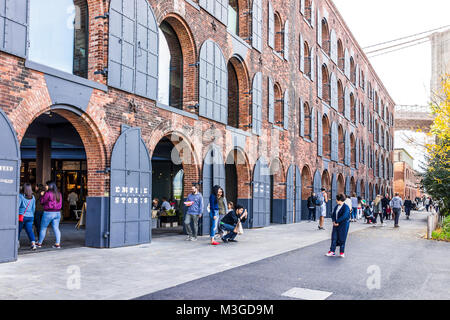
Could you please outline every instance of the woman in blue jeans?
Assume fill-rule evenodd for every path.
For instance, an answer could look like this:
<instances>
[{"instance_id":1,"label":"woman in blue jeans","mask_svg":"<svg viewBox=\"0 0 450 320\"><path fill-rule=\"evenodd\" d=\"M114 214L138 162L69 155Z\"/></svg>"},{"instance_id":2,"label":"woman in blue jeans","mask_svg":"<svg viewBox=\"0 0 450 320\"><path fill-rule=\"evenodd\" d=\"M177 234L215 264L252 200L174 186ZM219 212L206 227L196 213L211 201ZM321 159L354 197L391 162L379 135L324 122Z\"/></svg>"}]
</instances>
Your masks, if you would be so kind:
<instances>
[{"instance_id":1,"label":"woman in blue jeans","mask_svg":"<svg viewBox=\"0 0 450 320\"><path fill-rule=\"evenodd\" d=\"M59 229L59 225L61 217L60 211L62 207L62 196L54 182L47 182L47 191L41 193L40 203L42 204L44 210L41 222L41 227L39 235L39 241L36 245L40 248L45 238L46 233L48 225L51 224L56 238L55 245L52 247L59 249L60 247L61 234Z\"/></svg>"},{"instance_id":2,"label":"woman in blue jeans","mask_svg":"<svg viewBox=\"0 0 450 320\"><path fill-rule=\"evenodd\" d=\"M25 228L25 230L31 243L31 250L36 250L35 238L33 230L34 214L36 205L36 201L33 195L31 184L25 183L23 186L23 192L19 196L19 221L18 240L20 240L20 235L23 228Z\"/></svg>"},{"instance_id":3,"label":"woman in blue jeans","mask_svg":"<svg viewBox=\"0 0 450 320\"><path fill-rule=\"evenodd\" d=\"M217 185L213 187L213 189L209 201L209 206L210 224L211 222L210 231L211 245L216 245L220 244L215 240L215 235L218 229L219 218L221 214L224 215L226 214L227 204L224 194L223 189Z\"/></svg>"}]
</instances>

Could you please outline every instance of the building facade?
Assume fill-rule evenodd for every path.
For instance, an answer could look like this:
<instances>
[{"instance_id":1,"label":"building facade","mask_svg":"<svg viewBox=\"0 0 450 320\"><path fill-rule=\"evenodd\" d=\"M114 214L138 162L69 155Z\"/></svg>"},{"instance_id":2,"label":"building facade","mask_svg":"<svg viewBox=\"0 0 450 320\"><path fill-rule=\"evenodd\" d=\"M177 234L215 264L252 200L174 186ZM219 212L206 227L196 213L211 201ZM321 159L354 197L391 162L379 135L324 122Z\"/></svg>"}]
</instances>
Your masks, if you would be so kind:
<instances>
[{"instance_id":1,"label":"building facade","mask_svg":"<svg viewBox=\"0 0 450 320\"><path fill-rule=\"evenodd\" d=\"M430 37L431 41L431 55L432 59L431 82L431 94L432 98L439 94L442 86L442 79L445 74L450 74L450 30L445 31L433 33Z\"/></svg>"},{"instance_id":2,"label":"building facade","mask_svg":"<svg viewBox=\"0 0 450 320\"><path fill-rule=\"evenodd\" d=\"M370 200L378 193L392 192L394 103L334 5L330 0L275 1L265 0L161 0L64 0L48 5L36 0L5 0L0 9L0 99L3 143L0 158L7 168L7 195L0 199L11 208L2 237L12 238L15 228L15 196L20 182L44 183L47 179L57 180L63 190L77 189L88 203L86 244L93 246L118 246L142 243L151 241L150 200L156 196L186 197L193 183L199 183L206 200L214 184L224 187L227 198L248 208L250 217L247 227L263 227L273 223L296 223L307 215L305 201L312 192L324 187L332 200L339 193L355 193ZM15 258L17 250L13 241L2 256ZM208 230L209 218L206 210L201 222L203 229Z\"/></svg>"},{"instance_id":3,"label":"building facade","mask_svg":"<svg viewBox=\"0 0 450 320\"><path fill-rule=\"evenodd\" d=\"M417 173L414 169L413 164L414 158L404 149L394 149L394 193L398 193L404 199L408 199L413 200L417 197L421 197L422 195L420 191L420 180Z\"/></svg>"}]
</instances>

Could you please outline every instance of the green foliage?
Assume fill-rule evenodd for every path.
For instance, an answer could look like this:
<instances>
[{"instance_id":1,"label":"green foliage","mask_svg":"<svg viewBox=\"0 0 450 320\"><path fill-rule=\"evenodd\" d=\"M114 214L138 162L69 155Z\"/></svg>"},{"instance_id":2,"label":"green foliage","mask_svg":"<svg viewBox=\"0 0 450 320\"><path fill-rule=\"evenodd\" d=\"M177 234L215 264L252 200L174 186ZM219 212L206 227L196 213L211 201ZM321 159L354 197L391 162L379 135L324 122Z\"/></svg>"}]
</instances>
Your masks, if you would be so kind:
<instances>
[{"instance_id":1,"label":"green foliage","mask_svg":"<svg viewBox=\"0 0 450 320\"><path fill-rule=\"evenodd\" d=\"M432 238L435 240L450 241L450 216L447 216L444 220L442 227L442 228L432 232Z\"/></svg>"}]
</instances>

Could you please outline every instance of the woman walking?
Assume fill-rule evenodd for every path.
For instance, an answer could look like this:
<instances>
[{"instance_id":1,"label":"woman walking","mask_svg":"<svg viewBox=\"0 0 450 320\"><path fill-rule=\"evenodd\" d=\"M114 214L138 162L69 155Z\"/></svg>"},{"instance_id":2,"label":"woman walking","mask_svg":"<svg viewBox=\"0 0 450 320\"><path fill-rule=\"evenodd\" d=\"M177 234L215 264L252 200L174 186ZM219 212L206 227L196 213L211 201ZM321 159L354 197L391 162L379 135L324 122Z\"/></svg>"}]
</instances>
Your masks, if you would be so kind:
<instances>
[{"instance_id":1,"label":"woman walking","mask_svg":"<svg viewBox=\"0 0 450 320\"><path fill-rule=\"evenodd\" d=\"M23 228L25 228L25 230L31 243L31 250L36 250L35 237L33 230L34 216L36 205L36 201L33 195L32 186L28 183L23 184L23 193L19 193L19 222L18 239L20 242L20 235Z\"/></svg>"},{"instance_id":2,"label":"woman walking","mask_svg":"<svg viewBox=\"0 0 450 320\"><path fill-rule=\"evenodd\" d=\"M373 209L374 213L375 225L377 222L377 218L379 215L381 224L384 225L383 218L383 214L382 199L381 195L377 195L376 199L374 200L374 204Z\"/></svg>"},{"instance_id":3,"label":"woman walking","mask_svg":"<svg viewBox=\"0 0 450 320\"><path fill-rule=\"evenodd\" d=\"M40 248L45 238L46 233L48 225L51 224L54 233L56 238L55 245L54 243L53 248L61 249L60 243L61 237L61 233L59 229L59 224L61 219L61 215L60 211L62 207L62 196L57 187L55 182L47 182L47 191L41 193L42 197L41 197L40 201L43 206L44 212L42 217L40 233L39 234L39 241L36 245Z\"/></svg>"},{"instance_id":4,"label":"woman walking","mask_svg":"<svg viewBox=\"0 0 450 320\"><path fill-rule=\"evenodd\" d=\"M325 255L330 257L332 256L336 256L335 252L338 245L340 248L340 257L345 258L345 246L349 228L350 214L350 209L347 204L344 203L346 198L345 195L340 194L336 196L337 204L335 208L332 215L333 226L331 244L330 251Z\"/></svg>"},{"instance_id":5,"label":"woman walking","mask_svg":"<svg viewBox=\"0 0 450 320\"><path fill-rule=\"evenodd\" d=\"M209 209L210 221L211 225L210 230L211 245L218 245L219 243L215 241L215 235L217 231L218 227L218 223L221 215L225 216L227 209L227 203L224 194L223 189L217 185L213 187L213 189L209 201L209 205L210 211Z\"/></svg>"}]
</instances>

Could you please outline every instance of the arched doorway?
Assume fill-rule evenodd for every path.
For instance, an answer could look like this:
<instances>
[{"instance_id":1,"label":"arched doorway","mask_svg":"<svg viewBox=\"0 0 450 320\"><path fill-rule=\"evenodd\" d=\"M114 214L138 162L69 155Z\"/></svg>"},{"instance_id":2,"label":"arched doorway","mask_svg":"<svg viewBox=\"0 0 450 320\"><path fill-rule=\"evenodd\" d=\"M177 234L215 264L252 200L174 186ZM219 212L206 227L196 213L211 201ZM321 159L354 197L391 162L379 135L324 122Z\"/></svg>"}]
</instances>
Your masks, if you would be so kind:
<instances>
[{"instance_id":1,"label":"arched doorway","mask_svg":"<svg viewBox=\"0 0 450 320\"><path fill-rule=\"evenodd\" d=\"M328 196L327 209L327 217L331 216L332 201L330 201L331 199L331 179L328 170L324 170L324 171L322 175L322 181L321 179L322 184L322 188L324 188Z\"/></svg>"},{"instance_id":2,"label":"arched doorway","mask_svg":"<svg viewBox=\"0 0 450 320\"><path fill-rule=\"evenodd\" d=\"M312 195L313 191L313 184L311 172L308 166L304 166L302 170L301 176L302 178L302 192L301 196L302 202L302 220L307 220L309 212L308 213L307 199Z\"/></svg>"},{"instance_id":3,"label":"arched doorway","mask_svg":"<svg viewBox=\"0 0 450 320\"><path fill-rule=\"evenodd\" d=\"M181 234L183 231L183 215L182 206L184 191L184 173L183 166L180 160L180 154L174 143L169 136L164 136L157 144L153 151L151 160L152 166L152 199L158 201L157 217L153 213L153 237L157 237L161 235L174 234ZM162 210L161 205L167 201L174 210Z\"/></svg>"},{"instance_id":4,"label":"arched doorway","mask_svg":"<svg viewBox=\"0 0 450 320\"><path fill-rule=\"evenodd\" d=\"M345 183L344 178L342 174L338 174L337 180L337 184L338 194L345 194Z\"/></svg>"},{"instance_id":5,"label":"arched doorway","mask_svg":"<svg viewBox=\"0 0 450 320\"><path fill-rule=\"evenodd\" d=\"M283 223L283 217L285 214L285 202L286 190L284 169L282 164L280 160L277 158L272 161L270 166L271 186L271 223L279 224Z\"/></svg>"},{"instance_id":6,"label":"arched doorway","mask_svg":"<svg viewBox=\"0 0 450 320\"><path fill-rule=\"evenodd\" d=\"M350 180L350 196L354 196L352 195L356 194L356 182L353 176L352 176Z\"/></svg>"},{"instance_id":7,"label":"arched doorway","mask_svg":"<svg viewBox=\"0 0 450 320\"><path fill-rule=\"evenodd\" d=\"M101 210L100 202L105 192L109 190L109 185L104 177L105 161L105 150L100 135L87 115L82 114L76 109L66 106L54 105L47 111L35 117L22 137L20 146L22 162L21 166L20 183L28 182L41 191L47 181L54 181L62 195L63 202L61 212L60 228L62 248L80 247L85 245L96 246L91 242L93 235L87 228L91 217L95 218L101 214L95 210ZM39 251L49 251L54 240L54 233L50 231L47 235L43 246ZM22 233L20 240L23 244L18 253L24 253L28 251L28 238ZM37 232L41 215L37 209L35 228ZM89 197L92 204L86 206L85 216L81 216L84 205L88 203ZM35 198L41 197L38 192Z\"/></svg>"}]
</instances>

